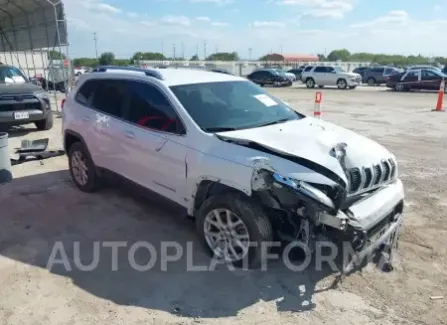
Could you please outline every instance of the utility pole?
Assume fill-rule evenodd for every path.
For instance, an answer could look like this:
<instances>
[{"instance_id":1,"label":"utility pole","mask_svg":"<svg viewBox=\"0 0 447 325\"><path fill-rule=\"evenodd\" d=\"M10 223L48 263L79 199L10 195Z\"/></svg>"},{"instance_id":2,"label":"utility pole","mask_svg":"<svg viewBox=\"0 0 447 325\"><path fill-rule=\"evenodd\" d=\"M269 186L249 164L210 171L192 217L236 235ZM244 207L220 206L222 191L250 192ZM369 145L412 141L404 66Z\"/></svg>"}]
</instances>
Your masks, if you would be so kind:
<instances>
[{"instance_id":1,"label":"utility pole","mask_svg":"<svg viewBox=\"0 0 447 325\"><path fill-rule=\"evenodd\" d=\"M204 60L206 60L207 56L207 44L205 40L204 42Z\"/></svg>"},{"instance_id":2,"label":"utility pole","mask_svg":"<svg viewBox=\"0 0 447 325\"><path fill-rule=\"evenodd\" d=\"M98 55L97 40L97 34L95 31L93 34L93 37L95 48L96 59L98 60Z\"/></svg>"},{"instance_id":3,"label":"utility pole","mask_svg":"<svg viewBox=\"0 0 447 325\"><path fill-rule=\"evenodd\" d=\"M280 54L283 54L283 45L280 45Z\"/></svg>"},{"instance_id":4,"label":"utility pole","mask_svg":"<svg viewBox=\"0 0 447 325\"><path fill-rule=\"evenodd\" d=\"M249 55L249 59L251 62L252 56L252 48L250 48L248 49Z\"/></svg>"},{"instance_id":5,"label":"utility pole","mask_svg":"<svg viewBox=\"0 0 447 325\"><path fill-rule=\"evenodd\" d=\"M174 43L173 45L173 58L175 61L176 57L176 47Z\"/></svg>"},{"instance_id":6,"label":"utility pole","mask_svg":"<svg viewBox=\"0 0 447 325\"><path fill-rule=\"evenodd\" d=\"M199 46L200 45L196 44L196 53L197 59L199 56Z\"/></svg>"},{"instance_id":7,"label":"utility pole","mask_svg":"<svg viewBox=\"0 0 447 325\"><path fill-rule=\"evenodd\" d=\"M162 40L161 45L161 52L164 57L164 43Z\"/></svg>"},{"instance_id":8,"label":"utility pole","mask_svg":"<svg viewBox=\"0 0 447 325\"><path fill-rule=\"evenodd\" d=\"M215 47L215 53L219 53L217 44Z\"/></svg>"}]
</instances>

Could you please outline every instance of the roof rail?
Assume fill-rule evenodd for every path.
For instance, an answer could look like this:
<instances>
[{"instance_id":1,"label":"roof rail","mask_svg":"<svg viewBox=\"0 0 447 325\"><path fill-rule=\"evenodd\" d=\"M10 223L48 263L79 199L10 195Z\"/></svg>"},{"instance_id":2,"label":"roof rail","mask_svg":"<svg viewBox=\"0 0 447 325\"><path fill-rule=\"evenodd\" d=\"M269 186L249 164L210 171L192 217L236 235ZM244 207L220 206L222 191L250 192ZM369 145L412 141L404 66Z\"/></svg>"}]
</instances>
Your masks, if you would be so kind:
<instances>
[{"instance_id":1,"label":"roof rail","mask_svg":"<svg viewBox=\"0 0 447 325\"><path fill-rule=\"evenodd\" d=\"M162 80L164 79L162 74L158 71L155 69L147 69L135 67L125 67L119 66L107 65L105 66L99 66L93 69L92 72L105 72L113 70L120 71L139 72L143 73L147 76Z\"/></svg>"}]
</instances>

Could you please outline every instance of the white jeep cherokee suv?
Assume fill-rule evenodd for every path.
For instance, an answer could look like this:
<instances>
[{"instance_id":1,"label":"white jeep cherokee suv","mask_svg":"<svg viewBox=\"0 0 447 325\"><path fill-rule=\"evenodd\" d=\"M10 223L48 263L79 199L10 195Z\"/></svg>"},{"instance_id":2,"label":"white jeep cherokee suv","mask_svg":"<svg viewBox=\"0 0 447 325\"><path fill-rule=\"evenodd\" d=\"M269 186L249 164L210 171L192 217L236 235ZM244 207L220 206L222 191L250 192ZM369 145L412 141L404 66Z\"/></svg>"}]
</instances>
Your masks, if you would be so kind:
<instances>
[{"instance_id":1,"label":"white jeep cherokee suv","mask_svg":"<svg viewBox=\"0 0 447 325\"><path fill-rule=\"evenodd\" d=\"M265 258L263 242L270 242L276 239L301 242L306 247L312 247L320 237L336 241L350 242L356 253L354 260L362 258L370 252L388 247L392 252L401 228L404 194L402 182L398 177L395 157L381 145L360 135L332 124L297 112L282 101L246 79L234 76L204 71L175 69L131 69L107 67L81 76L75 89L68 95L63 110L63 124L64 144L69 160L69 168L75 184L81 191L92 192L99 188L103 177L110 172L179 204L188 214L196 219L197 231L212 254L236 264L243 262L255 266ZM353 266L346 263L344 270Z\"/></svg>"},{"instance_id":2,"label":"white jeep cherokee suv","mask_svg":"<svg viewBox=\"0 0 447 325\"><path fill-rule=\"evenodd\" d=\"M333 66L326 66L318 65L312 67L312 69L303 72L301 78L308 88L314 88L316 85L321 88L325 86L336 86L340 89L354 89L361 84L362 78L360 74L355 73L351 73L344 71L341 67Z\"/></svg>"}]
</instances>

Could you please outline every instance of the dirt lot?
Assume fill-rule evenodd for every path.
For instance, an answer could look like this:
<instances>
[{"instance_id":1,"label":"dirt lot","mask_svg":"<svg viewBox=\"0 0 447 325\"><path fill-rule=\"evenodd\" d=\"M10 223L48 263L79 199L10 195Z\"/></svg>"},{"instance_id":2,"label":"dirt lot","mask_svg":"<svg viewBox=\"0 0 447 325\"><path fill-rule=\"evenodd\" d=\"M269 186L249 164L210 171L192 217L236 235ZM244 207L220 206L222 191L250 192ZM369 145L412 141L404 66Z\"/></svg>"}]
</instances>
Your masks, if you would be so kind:
<instances>
[{"instance_id":1,"label":"dirt lot","mask_svg":"<svg viewBox=\"0 0 447 325\"><path fill-rule=\"evenodd\" d=\"M376 139L395 153L400 164L400 174L406 187L406 221L400 245L397 270L384 274L372 266L348 277L341 288L326 290L334 275L311 271L295 274L278 267L267 271L233 272L220 268L213 272L185 272L186 265L183 260L173 263L166 272L156 267L147 272L137 272L128 266L125 249L119 252L118 271L111 271L110 250L102 249L99 267L90 272L68 271L59 266L47 271L46 266L54 243L62 240L68 256L73 256L73 242L81 241L81 256L84 263L91 261L93 241L148 241L156 247L162 241L194 242L196 265L210 263L196 237L193 223L168 206L137 197L121 189L107 189L99 194L89 195L78 192L70 182L65 156L13 166L15 181L0 188L0 325L69 324L336 324L447 324L447 298L432 301L431 296L445 295L447 286L447 160L446 133L447 113L430 112L436 102L436 95L415 93L398 94L376 89L344 91L324 89L324 118ZM312 112L314 91L299 89L272 89L271 92L307 114ZM52 149L60 149L60 118L55 126L51 132L36 132L32 129L18 130L11 133L10 148L16 147L23 138L31 139L50 136Z\"/></svg>"}]
</instances>

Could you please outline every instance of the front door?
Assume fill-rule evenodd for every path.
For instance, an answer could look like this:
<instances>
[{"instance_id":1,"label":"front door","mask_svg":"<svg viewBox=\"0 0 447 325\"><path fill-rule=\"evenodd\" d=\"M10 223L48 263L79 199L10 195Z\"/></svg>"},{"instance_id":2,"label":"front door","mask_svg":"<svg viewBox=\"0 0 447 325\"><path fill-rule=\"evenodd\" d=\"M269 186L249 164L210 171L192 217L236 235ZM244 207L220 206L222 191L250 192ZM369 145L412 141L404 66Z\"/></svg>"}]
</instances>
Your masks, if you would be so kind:
<instances>
[{"instance_id":1,"label":"front door","mask_svg":"<svg viewBox=\"0 0 447 325\"><path fill-rule=\"evenodd\" d=\"M440 83L442 79L440 75L430 70L426 69L422 70L421 71L421 89L434 90L439 90L440 86Z\"/></svg>"},{"instance_id":2,"label":"front door","mask_svg":"<svg viewBox=\"0 0 447 325\"><path fill-rule=\"evenodd\" d=\"M186 136L181 133L180 121L173 107L157 86L148 82L138 81L127 81L130 95L129 107L124 116L126 121L125 141L129 154L126 160L127 167L131 170L132 180L149 189L180 204L185 206L186 186L186 157L187 149L185 145Z\"/></svg>"}]
</instances>

